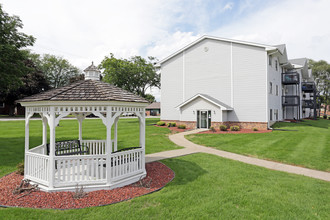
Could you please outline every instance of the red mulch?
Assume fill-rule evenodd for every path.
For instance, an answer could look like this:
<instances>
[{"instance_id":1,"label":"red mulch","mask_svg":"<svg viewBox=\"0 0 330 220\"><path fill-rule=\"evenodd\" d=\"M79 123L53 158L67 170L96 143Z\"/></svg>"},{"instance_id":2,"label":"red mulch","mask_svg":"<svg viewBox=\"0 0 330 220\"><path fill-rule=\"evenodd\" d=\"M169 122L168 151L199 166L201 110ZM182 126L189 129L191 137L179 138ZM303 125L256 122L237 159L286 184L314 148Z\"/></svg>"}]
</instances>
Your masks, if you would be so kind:
<instances>
[{"instance_id":1,"label":"red mulch","mask_svg":"<svg viewBox=\"0 0 330 220\"><path fill-rule=\"evenodd\" d=\"M201 132L199 133L214 134L234 134L251 133L268 133L273 131L271 130L262 130L254 131L251 129L242 129L239 131L229 131L231 130L223 131L217 130L214 132L210 130Z\"/></svg>"},{"instance_id":2,"label":"red mulch","mask_svg":"<svg viewBox=\"0 0 330 220\"><path fill-rule=\"evenodd\" d=\"M146 164L147 176L142 180L145 184L149 183L151 178L150 188L144 187L136 183L123 187L110 190L101 190L90 192L84 198L76 199L73 198L74 192L48 192L38 191L17 199L21 195L14 195L12 192L20 183L24 176L12 173L0 179L0 206L19 207L41 208L50 209L72 209L106 205L116 203L127 200L153 192L160 189L173 179L175 175L173 171L165 165L159 162L154 162Z\"/></svg>"}]
</instances>

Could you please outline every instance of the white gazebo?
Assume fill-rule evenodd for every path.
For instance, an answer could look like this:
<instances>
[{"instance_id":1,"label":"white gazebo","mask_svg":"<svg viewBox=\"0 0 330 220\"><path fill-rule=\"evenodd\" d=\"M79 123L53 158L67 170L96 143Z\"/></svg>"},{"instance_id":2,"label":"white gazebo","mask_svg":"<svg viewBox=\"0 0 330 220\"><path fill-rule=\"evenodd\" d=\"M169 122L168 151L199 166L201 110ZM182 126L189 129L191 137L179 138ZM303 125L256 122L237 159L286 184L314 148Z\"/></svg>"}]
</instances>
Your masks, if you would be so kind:
<instances>
[{"instance_id":1,"label":"white gazebo","mask_svg":"<svg viewBox=\"0 0 330 220\"><path fill-rule=\"evenodd\" d=\"M146 176L145 163L145 107L149 104L145 99L107 83L99 81L100 72L93 64L85 70L86 79L61 88L55 89L31 96L18 101L26 109L25 124L25 170L24 177L39 185L42 190L49 191L69 191L82 186L87 191L102 189L110 189L130 184ZM133 113L138 117L140 130L139 146L129 146L123 149L117 150L117 127L119 118L122 113ZM82 122L90 113L99 117L106 128L106 140L82 140ZM55 130L61 119L70 114L75 115L79 125L79 140L56 141L56 135ZM42 144L38 146L29 146L29 120L35 114L40 114L43 126ZM49 143L47 143L47 125L49 129ZM113 139L111 139L113 125Z\"/></svg>"}]
</instances>

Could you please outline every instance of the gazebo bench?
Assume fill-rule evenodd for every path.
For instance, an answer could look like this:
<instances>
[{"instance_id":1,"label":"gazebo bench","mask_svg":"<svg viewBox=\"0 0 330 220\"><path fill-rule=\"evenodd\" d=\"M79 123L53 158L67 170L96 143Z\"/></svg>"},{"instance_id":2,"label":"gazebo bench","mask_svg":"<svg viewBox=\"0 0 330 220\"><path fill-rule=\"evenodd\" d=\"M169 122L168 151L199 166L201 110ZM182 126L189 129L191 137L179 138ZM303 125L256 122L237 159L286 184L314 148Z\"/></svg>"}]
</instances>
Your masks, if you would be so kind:
<instances>
[{"instance_id":1,"label":"gazebo bench","mask_svg":"<svg viewBox=\"0 0 330 220\"><path fill-rule=\"evenodd\" d=\"M59 156L76 155L82 155L89 154L89 149L87 145L85 148L85 150L84 151L79 140L68 140L66 141L61 141L55 142L55 156ZM48 156L50 151L49 149L50 145L48 143L47 146L47 154Z\"/></svg>"}]
</instances>

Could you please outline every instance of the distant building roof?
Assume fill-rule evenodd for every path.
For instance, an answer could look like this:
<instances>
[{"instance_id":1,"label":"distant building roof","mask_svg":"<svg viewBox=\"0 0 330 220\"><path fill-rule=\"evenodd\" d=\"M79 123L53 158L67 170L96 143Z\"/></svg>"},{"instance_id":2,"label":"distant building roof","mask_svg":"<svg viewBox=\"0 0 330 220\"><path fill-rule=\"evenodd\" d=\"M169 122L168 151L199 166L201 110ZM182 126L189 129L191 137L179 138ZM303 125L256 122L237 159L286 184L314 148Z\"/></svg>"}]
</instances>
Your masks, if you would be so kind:
<instances>
[{"instance_id":1,"label":"distant building roof","mask_svg":"<svg viewBox=\"0 0 330 220\"><path fill-rule=\"evenodd\" d=\"M146 109L160 109L160 102L155 102L153 103L151 103L148 107L147 105Z\"/></svg>"},{"instance_id":2,"label":"distant building roof","mask_svg":"<svg viewBox=\"0 0 330 220\"><path fill-rule=\"evenodd\" d=\"M290 59L289 62L293 64L299 65L303 67L306 63L308 60L307 58L298 58L296 59Z\"/></svg>"},{"instance_id":3,"label":"distant building roof","mask_svg":"<svg viewBox=\"0 0 330 220\"><path fill-rule=\"evenodd\" d=\"M24 98L16 102L24 102L47 101L111 101L134 102L138 102L147 103L147 100L139 96L127 91L117 87L111 84L100 81L90 80L82 80L60 88L54 89Z\"/></svg>"}]
</instances>

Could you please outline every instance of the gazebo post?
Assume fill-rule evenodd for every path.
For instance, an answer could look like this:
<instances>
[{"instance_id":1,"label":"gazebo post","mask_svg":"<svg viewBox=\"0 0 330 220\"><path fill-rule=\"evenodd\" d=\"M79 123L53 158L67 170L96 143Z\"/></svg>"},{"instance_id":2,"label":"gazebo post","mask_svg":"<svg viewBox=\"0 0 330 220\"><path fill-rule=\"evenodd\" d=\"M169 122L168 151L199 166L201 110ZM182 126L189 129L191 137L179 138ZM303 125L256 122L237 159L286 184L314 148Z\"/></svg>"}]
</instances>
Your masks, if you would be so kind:
<instances>
[{"instance_id":1,"label":"gazebo post","mask_svg":"<svg viewBox=\"0 0 330 220\"><path fill-rule=\"evenodd\" d=\"M47 143L47 119L46 117L42 115L43 131L42 146L43 144L44 148Z\"/></svg>"},{"instance_id":2,"label":"gazebo post","mask_svg":"<svg viewBox=\"0 0 330 220\"><path fill-rule=\"evenodd\" d=\"M109 106L107 106L106 121L106 131L107 129L106 136L106 168L107 166L106 172L107 184L110 185L111 183L111 168L110 170L111 164L111 156L112 150L111 133L111 122L112 114L111 107Z\"/></svg>"},{"instance_id":3,"label":"gazebo post","mask_svg":"<svg viewBox=\"0 0 330 220\"><path fill-rule=\"evenodd\" d=\"M49 159L49 189L53 189L54 188L54 184L55 166L55 157L54 159L55 153L55 114L55 110L53 106L51 107L50 108L50 121L49 125L50 131L50 140Z\"/></svg>"},{"instance_id":4,"label":"gazebo post","mask_svg":"<svg viewBox=\"0 0 330 220\"><path fill-rule=\"evenodd\" d=\"M79 113L75 115L78 121L79 127L79 140L81 143L82 139L82 123L85 118L85 115L83 113Z\"/></svg>"},{"instance_id":5,"label":"gazebo post","mask_svg":"<svg viewBox=\"0 0 330 220\"><path fill-rule=\"evenodd\" d=\"M24 172L24 176L26 173L28 168L27 167L27 158L26 154L29 150L29 126L30 116L31 118L33 114L27 111L26 110L25 121L25 150L24 167L25 167Z\"/></svg>"},{"instance_id":6,"label":"gazebo post","mask_svg":"<svg viewBox=\"0 0 330 220\"><path fill-rule=\"evenodd\" d=\"M140 145L143 150L143 154L144 154L142 157L142 164L144 168L145 164L145 110L143 110L139 121L140 127Z\"/></svg>"},{"instance_id":7,"label":"gazebo post","mask_svg":"<svg viewBox=\"0 0 330 220\"><path fill-rule=\"evenodd\" d=\"M117 138L118 134L117 136L118 122L119 118L118 116L115 120L114 135L114 151L115 151L119 150L117 148L117 141L118 139Z\"/></svg>"}]
</instances>

